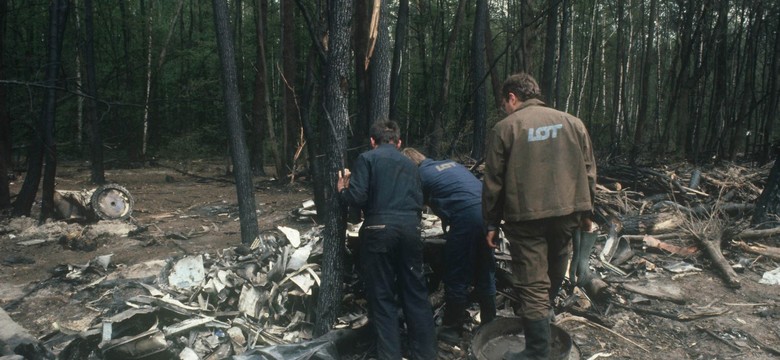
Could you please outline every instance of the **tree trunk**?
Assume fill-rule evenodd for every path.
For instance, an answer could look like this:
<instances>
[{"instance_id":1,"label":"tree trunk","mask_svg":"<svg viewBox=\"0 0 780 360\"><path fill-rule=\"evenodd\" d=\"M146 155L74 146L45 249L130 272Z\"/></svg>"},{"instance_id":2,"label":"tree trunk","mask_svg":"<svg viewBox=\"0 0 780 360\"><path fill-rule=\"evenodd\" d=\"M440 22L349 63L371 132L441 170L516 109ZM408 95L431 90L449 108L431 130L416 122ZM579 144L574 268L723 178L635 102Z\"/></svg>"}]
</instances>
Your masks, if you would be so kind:
<instances>
[{"instance_id":1,"label":"tree trunk","mask_svg":"<svg viewBox=\"0 0 780 360\"><path fill-rule=\"evenodd\" d=\"M544 61L540 85L543 95L550 107L555 107L555 83L554 74L556 62L556 42L557 38L558 12L558 8L559 0L548 0L546 11L546 25L544 55Z\"/></svg>"},{"instance_id":2,"label":"tree trunk","mask_svg":"<svg viewBox=\"0 0 780 360\"><path fill-rule=\"evenodd\" d=\"M122 20L122 37L124 73L125 89L129 91L132 89L133 79L132 75L133 73L131 65L130 50L130 31L129 24L130 18L126 8L126 0L120 0L118 3L120 10L120 16Z\"/></svg>"},{"instance_id":3,"label":"tree trunk","mask_svg":"<svg viewBox=\"0 0 780 360\"><path fill-rule=\"evenodd\" d=\"M356 55L353 59L355 78L355 98L364 100L356 102L357 114L353 123L351 138L349 141L349 148L361 148L366 142L368 138L370 111L370 102L365 100L370 98L369 74L366 65L366 59L368 52L368 40L370 16L368 1L374 0L358 0L354 2L353 19L354 27L352 33L352 46ZM357 152L347 154L347 160L350 161L357 157Z\"/></svg>"},{"instance_id":4,"label":"tree trunk","mask_svg":"<svg viewBox=\"0 0 780 360\"><path fill-rule=\"evenodd\" d=\"M753 226L761 224L770 220L770 215L780 215L780 161L776 160L771 170L765 186L761 194L756 201L756 207L753 215L752 222Z\"/></svg>"},{"instance_id":5,"label":"tree trunk","mask_svg":"<svg viewBox=\"0 0 780 360\"><path fill-rule=\"evenodd\" d=\"M370 87L369 126L378 121L389 119L389 108L391 57L390 35L389 31L391 22L388 1L377 0L380 1L379 21L379 24L376 35L376 42L373 52L370 56L369 71Z\"/></svg>"},{"instance_id":6,"label":"tree trunk","mask_svg":"<svg viewBox=\"0 0 780 360\"><path fill-rule=\"evenodd\" d=\"M259 234L256 213L256 208L252 178L241 115L240 99L238 89L235 59L235 53L231 36L226 0L213 0L215 29L222 73L222 84L228 130L230 138L230 149L234 171L239 209L241 240L243 244L251 244Z\"/></svg>"},{"instance_id":7,"label":"tree trunk","mask_svg":"<svg viewBox=\"0 0 780 360\"><path fill-rule=\"evenodd\" d=\"M769 72L769 87L767 100L764 113L765 114L762 141L762 145L759 156L759 163L763 164L769 161L771 150L777 145L772 143L772 137L774 133L774 123L777 118L777 113L780 103L780 24L776 24L775 30L773 33L774 38L773 55L771 58L771 68ZM780 5L775 4L774 15L775 19L780 18Z\"/></svg>"},{"instance_id":8,"label":"tree trunk","mask_svg":"<svg viewBox=\"0 0 780 360\"><path fill-rule=\"evenodd\" d=\"M283 139L282 168L278 169L280 179L288 173L294 173L294 155L297 149L301 144L298 143L300 128L301 130L300 117L296 96L297 70L297 56L295 46L295 20L294 3L291 1L280 1L282 24L281 38L282 48L282 64L284 112L285 135Z\"/></svg>"},{"instance_id":9,"label":"tree trunk","mask_svg":"<svg viewBox=\"0 0 780 360\"><path fill-rule=\"evenodd\" d=\"M146 161L148 138L148 129L151 88L152 70L152 43L153 39L152 30L152 25L153 13L151 7L147 10L149 14L147 21L147 64L145 96L143 115L143 124L142 147L141 152L143 160Z\"/></svg>"},{"instance_id":10,"label":"tree trunk","mask_svg":"<svg viewBox=\"0 0 780 360\"><path fill-rule=\"evenodd\" d=\"M100 129L100 125L97 108L98 93L95 66L93 7L92 0L84 0L85 14L85 33L84 60L86 68L87 84L87 93L89 97L87 105L87 112L89 120L90 149L91 171L91 182L94 184L101 184L105 183L103 159L103 144Z\"/></svg>"},{"instance_id":11,"label":"tree trunk","mask_svg":"<svg viewBox=\"0 0 780 360\"><path fill-rule=\"evenodd\" d=\"M430 135L430 141L427 147L428 156L432 158L438 158L440 144L444 134L444 126L443 122L445 110L449 98L450 76L450 71L453 55L452 55L455 50L455 42L464 17L466 0L459 0L456 11L445 48L445 52L442 58L442 79L436 102L433 111L433 120Z\"/></svg>"},{"instance_id":12,"label":"tree trunk","mask_svg":"<svg viewBox=\"0 0 780 360\"><path fill-rule=\"evenodd\" d=\"M488 18L486 21L485 38L485 44L486 62L489 67L489 71L491 79L491 85L495 107L500 108L502 104L502 100L501 87L503 80L498 73L496 65L497 60L495 56L493 45L493 37L490 25L490 14L488 10L487 14Z\"/></svg>"},{"instance_id":13,"label":"tree trunk","mask_svg":"<svg viewBox=\"0 0 780 360\"><path fill-rule=\"evenodd\" d=\"M6 86L5 84L0 84L0 213L10 207L10 199L9 180L7 175L12 166L11 158L12 140L10 133L10 115L8 111L8 100ZM7 21L7 12L8 0L0 0L0 54L5 53L5 37ZM4 56L0 56L0 79L6 79L6 74Z\"/></svg>"},{"instance_id":14,"label":"tree trunk","mask_svg":"<svg viewBox=\"0 0 780 360\"><path fill-rule=\"evenodd\" d=\"M570 3L566 0L560 0L561 4L561 19L558 56L559 61L558 62L555 73L555 86L553 94L556 108L566 111L565 103L561 99L565 96L560 92L563 87L563 74L566 70L567 66L567 60L568 52L567 48L568 42L568 31L570 19Z\"/></svg>"},{"instance_id":15,"label":"tree trunk","mask_svg":"<svg viewBox=\"0 0 780 360\"><path fill-rule=\"evenodd\" d=\"M408 30L407 26L409 15L409 0L400 0L399 4L396 27L395 36L390 83L389 112L389 119L397 121L397 103L400 96L401 71L401 67L403 60L403 56L406 46L406 42Z\"/></svg>"},{"instance_id":16,"label":"tree trunk","mask_svg":"<svg viewBox=\"0 0 780 360\"><path fill-rule=\"evenodd\" d=\"M621 150L622 131L624 127L622 115L623 110L623 96L624 78L625 74L624 69L625 57L623 41L623 33L625 25L624 16L624 0L617 0L617 23L615 59L615 69L613 80L613 121L611 127L610 155L615 156L619 154Z\"/></svg>"},{"instance_id":17,"label":"tree trunk","mask_svg":"<svg viewBox=\"0 0 780 360\"><path fill-rule=\"evenodd\" d=\"M255 175L265 176L264 165L264 147L266 116L271 116L269 105L267 101L267 73L265 56L267 0L254 0L255 12L255 30L257 42L255 58L256 58L256 66L252 106L252 131L249 143L250 149L250 162Z\"/></svg>"},{"instance_id":18,"label":"tree trunk","mask_svg":"<svg viewBox=\"0 0 780 360\"><path fill-rule=\"evenodd\" d=\"M41 173L44 173L42 198L41 203L41 219L48 217L53 211L54 180L56 173L56 146L53 135L56 107L56 85L59 72L63 36L68 9L68 0L58 0L50 2L49 11L49 32L47 38L47 53L48 63L46 67L45 96L41 110L40 121L34 135L33 143L29 149L27 174L21 190L14 204L13 215L18 216L29 216L41 179ZM46 160L46 170L42 170L44 155Z\"/></svg>"},{"instance_id":19,"label":"tree trunk","mask_svg":"<svg viewBox=\"0 0 780 360\"><path fill-rule=\"evenodd\" d=\"M471 158L480 160L484 157L487 114L487 101L485 81L486 80L485 59L485 39L488 5L486 0L476 0L476 10L474 24L474 32L472 35L472 83L474 91L473 105L472 107L474 119L472 144L473 143Z\"/></svg>"},{"instance_id":20,"label":"tree trunk","mask_svg":"<svg viewBox=\"0 0 780 360\"><path fill-rule=\"evenodd\" d=\"M318 298L317 311L318 316L314 329L314 336L322 335L329 331L339 312L342 293L342 278L344 255L344 245L346 225L343 210L336 192L336 173L344 167L343 158L346 148L346 131L348 120L348 113L347 109L349 76L348 66L350 53L349 40L352 10L350 1L333 0L328 2L327 16L328 20L329 49L325 71L325 84L323 94L323 101L328 130L324 130L329 140L326 144L326 165L324 170L325 216L323 238L323 254L320 293Z\"/></svg>"},{"instance_id":21,"label":"tree trunk","mask_svg":"<svg viewBox=\"0 0 780 360\"><path fill-rule=\"evenodd\" d=\"M641 67L641 74L639 94L639 104L633 142L629 157L629 161L634 164L639 153L639 149L642 148L643 134L647 116L650 95L649 90L650 73L653 66L653 58L654 50L653 43L655 35L655 22L656 0L651 0L649 9L650 13L647 26L647 34L643 53L644 57Z\"/></svg>"}]
</instances>

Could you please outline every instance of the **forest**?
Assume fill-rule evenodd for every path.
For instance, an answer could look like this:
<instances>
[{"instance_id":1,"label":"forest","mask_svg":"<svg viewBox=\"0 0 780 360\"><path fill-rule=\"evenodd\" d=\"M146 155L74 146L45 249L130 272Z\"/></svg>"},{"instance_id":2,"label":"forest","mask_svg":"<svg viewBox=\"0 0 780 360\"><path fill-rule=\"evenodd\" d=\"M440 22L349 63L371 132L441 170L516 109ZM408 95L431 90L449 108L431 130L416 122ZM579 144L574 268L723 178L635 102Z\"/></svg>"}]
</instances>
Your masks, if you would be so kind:
<instances>
[{"instance_id":1,"label":"forest","mask_svg":"<svg viewBox=\"0 0 780 360\"><path fill-rule=\"evenodd\" d=\"M384 118L400 123L404 144L417 147L433 158L449 157L472 164L482 161L486 130L502 118L500 85L509 74L526 71L538 79L547 105L579 116L588 127L600 163L656 166L665 162L713 163L744 162L761 166L774 158L780 91L780 2L759 0L393 0L228 0L132 0L0 0L0 207L5 214L29 216L37 195L41 197L41 219L51 216L57 161L83 161L89 163L91 183L105 183L105 169L153 166L158 159L181 160L209 157L230 158L241 211L241 240L249 244L258 234L251 176L262 174L290 180L307 173L314 179L314 196L324 225L325 248L344 240L344 223L333 195L336 172L367 148L369 124ZM338 299L337 277L323 277L322 298ZM342 253L325 254L322 268L340 270ZM24 173L24 183L18 195L9 193L9 179ZM336 316L325 311L324 320Z\"/></svg>"},{"instance_id":2,"label":"forest","mask_svg":"<svg viewBox=\"0 0 780 360\"><path fill-rule=\"evenodd\" d=\"M542 0L489 0L312 1L237 0L224 2L226 14L221 20L210 2L145 0L106 2L86 0L31 1L5 0L0 2L0 163L3 167L0 207L11 206L5 176L13 170L40 172L42 164L56 165L56 159L82 159L91 161L93 182L102 182L102 168L143 164L158 158L226 156L231 152L226 108L233 107L252 172L262 175L268 166L279 179L325 159L334 139L345 140L338 156L348 160L365 149L367 126L378 118L396 119L402 126L404 143L422 148L433 157L452 157L479 162L483 150L485 129L501 119L499 85L507 75L525 70L538 78L547 104L580 117L587 124L601 161L638 163L674 158L695 163L744 159L762 164L770 160L780 91L780 5L773 1L694 0L690 1L627 0L596 1ZM216 23L225 22L234 64L235 100L225 100ZM15 201L15 214L29 214L30 196L21 195ZM328 101L343 102L344 115L329 112ZM55 173L51 168L43 172L44 189ZM327 82L337 72L339 95ZM346 31L344 39L332 31Z\"/></svg>"}]
</instances>

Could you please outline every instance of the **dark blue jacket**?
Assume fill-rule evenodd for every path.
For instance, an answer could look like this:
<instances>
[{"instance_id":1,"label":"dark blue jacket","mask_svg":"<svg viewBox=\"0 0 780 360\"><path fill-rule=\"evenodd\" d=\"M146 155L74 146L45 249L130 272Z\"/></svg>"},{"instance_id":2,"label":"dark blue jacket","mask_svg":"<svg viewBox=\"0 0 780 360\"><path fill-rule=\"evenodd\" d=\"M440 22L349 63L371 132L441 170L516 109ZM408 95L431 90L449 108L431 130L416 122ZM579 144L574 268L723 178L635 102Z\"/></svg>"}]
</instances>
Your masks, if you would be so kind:
<instances>
[{"instance_id":1,"label":"dark blue jacket","mask_svg":"<svg viewBox=\"0 0 780 360\"><path fill-rule=\"evenodd\" d=\"M410 224L419 225L423 203L422 191L419 173L414 163L403 155L393 144L383 144L374 149L360 154L351 170L352 173L348 188L341 192L341 197L350 205L360 208L364 213L364 225L392 223L393 224Z\"/></svg>"},{"instance_id":2,"label":"dark blue jacket","mask_svg":"<svg viewBox=\"0 0 780 360\"><path fill-rule=\"evenodd\" d=\"M437 161L426 159L420 163L419 170L423 185L423 192L426 202L434 212L438 216L446 223L450 222L458 211L481 203L482 189L482 182L475 177L469 170L462 165L451 160Z\"/></svg>"}]
</instances>

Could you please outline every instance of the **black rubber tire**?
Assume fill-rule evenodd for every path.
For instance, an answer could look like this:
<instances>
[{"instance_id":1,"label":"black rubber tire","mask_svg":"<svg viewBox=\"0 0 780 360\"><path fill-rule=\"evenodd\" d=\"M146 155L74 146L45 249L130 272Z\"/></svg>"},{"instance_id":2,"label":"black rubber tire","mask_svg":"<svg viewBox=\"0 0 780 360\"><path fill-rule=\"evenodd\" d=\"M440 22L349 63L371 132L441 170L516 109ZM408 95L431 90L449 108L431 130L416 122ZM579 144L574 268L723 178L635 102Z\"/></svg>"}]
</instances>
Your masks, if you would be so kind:
<instances>
[{"instance_id":1,"label":"black rubber tire","mask_svg":"<svg viewBox=\"0 0 780 360\"><path fill-rule=\"evenodd\" d=\"M107 184L99 187L94 191L90 199L90 205L97 218L103 220L124 220L131 216L134 204L134 199L127 189L117 184ZM112 198L108 203L102 202L107 196Z\"/></svg>"}]
</instances>

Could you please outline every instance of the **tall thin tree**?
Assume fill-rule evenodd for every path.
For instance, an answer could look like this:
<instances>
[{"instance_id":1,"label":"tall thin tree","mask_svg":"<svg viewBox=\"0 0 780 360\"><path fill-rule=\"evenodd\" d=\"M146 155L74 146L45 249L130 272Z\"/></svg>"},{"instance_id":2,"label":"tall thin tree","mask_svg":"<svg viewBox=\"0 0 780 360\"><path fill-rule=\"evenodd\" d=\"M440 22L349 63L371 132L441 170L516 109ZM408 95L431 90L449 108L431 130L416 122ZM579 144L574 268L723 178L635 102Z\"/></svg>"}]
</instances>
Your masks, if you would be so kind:
<instances>
[{"instance_id":1,"label":"tall thin tree","mask_svg":"<svg viewBox=\"0 0 780 360\"><path fill-rule=\"evenodd\" d=\"M215 28L220 61L224 103L225 107L228 131L230 136L230 149L234 170L239 209L239 213L242 243L252 243L259 233L256 212L256 205L254 195L254 189L242 121L240 99L238 89L234 47L231 33L226 0L213 0Z\"/></svg>"},{"instance_id":2,"label":"tall thin tree","mask_svg":"<svg viewBox=\"0 0 780 360\"><path fill-rule=\"evenodd\" d=\"M369 48L369 64L370 92L369 125L381 120L389 118L390 73L391 67L391 54L392 50L390 40L390 15L388 1L376 0L380 2L379 7L379 12L374 14L378 16L378 28L376 28L376 41L372 53Z\"/></svg>"},{"instance_id":3,"label":"tall thin tree","mask_svg":"<svg viewBox=\"0 0 780 360\"><path fill-rule=\"evenodd\" d=\"M484 154L485 148L486 125L487 109L487 100L485 80L486 80L485 55L485 39L488 5L486 0L476 0L476 11L474 19L474 31L472 35L472 69L473 103L472 107L473 113L473 136L472 141L473 145L471 155L473 159L481 160Z\"/></svg>"},{"instance_id":4,"label":"tall thin tree","mask_svg":"<svg viewBox=\"0 0 780 360\"><path fill-rule=\"evenodd\" d=\"M329 37L327 61L325 65L325 82L323 94L323 102L327 125L326 165L323 172L323 184L325 192L325 217L324 222L322 271L320 292L317 305L317 318L314 330L316 336L324 334L330 329L339 312L342 293L342 274L344 266L344 244L346 224L342 207L336 193L336 173L345 167L343 161L346 148L346 132L348 120L347 108L349 76L348 65L350 61L350 26L352 14L352 1L330 0L327 7L328 30Z\"/></svg>"},{"instance_id":5,"label":"tall thin tree","mask_svg":"<svg viewBox=\"0 0 780 360\"><path fill-rule=\"evenodd\" d=\"M9 180L7 174L12 164L11 160L12 140L11 142L10 125L11 120L8 108L8 100L6 88L7 84L0 84L0 211L4 210L10 207L10 199ZM0 54L5 53L5 35L8 18L7 14L8 0L0 0ZM6 79L6 74L4 56L0 56L0 79Z\"/></svg>"},{"instance_id":6,"label":"tall thin tree","mask_svg":"<svg viewBox=\"0 0 780 360\"><path fill-rule=\"evenodd\" d=\"M93 4L92 0L84 0L85 14L85 29L84 60L86 69L87 85L87 94L89 97L87 104L87 112L90 138L91 182L95 184L103 184L105 180L103 158L103 144L100 127L100 121L97 110L98 96L97 83L95 65L94 42L94 23Z\"/></svg>"},{"instance_id":7,"label":"tall thin tree","mask_svg":"<svg viewBox=\"0 0 780 360\"><path fill-rule=\"evenodd\" d=\"M44 83L45 91L39 122L33 135L32 144L29 149L27 174L21 190L14 204L13 214L16 216L29 215L41 181L41 175L43 171L43 183L41 205L41 220L49 217L53 211L54 182L56 173L56 149L54 139L54 128L57 100L57 76L60 72L62 43L69 6L68 0L57 0L51 2L49 6L49 25L47 37L47 57L48 61ZM44 163L45 156L45 170L43 169Z\"/></svg>"},{"instance_id":8,"label":"tall thin tree","mask_svg":"<svg viewBox=\"0 0 780 360\"><path fill-rule=\"evenodd\" d=\"M295 5L293 1L280 1L280 6L282 25L281 37L282 49L282 64L284 113L284 128L285 128L283 140L283 167L279 170L284 172L277 175L280 177L286 175L287 172L292 172L294 164L294 156L298 147L303 145L299 143L301 129L299 107L297 101L297 56L295 36Z\"/></svg>"}]
</instances>

